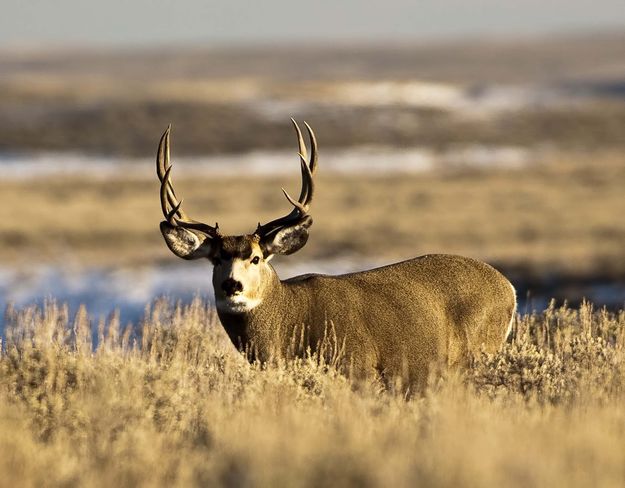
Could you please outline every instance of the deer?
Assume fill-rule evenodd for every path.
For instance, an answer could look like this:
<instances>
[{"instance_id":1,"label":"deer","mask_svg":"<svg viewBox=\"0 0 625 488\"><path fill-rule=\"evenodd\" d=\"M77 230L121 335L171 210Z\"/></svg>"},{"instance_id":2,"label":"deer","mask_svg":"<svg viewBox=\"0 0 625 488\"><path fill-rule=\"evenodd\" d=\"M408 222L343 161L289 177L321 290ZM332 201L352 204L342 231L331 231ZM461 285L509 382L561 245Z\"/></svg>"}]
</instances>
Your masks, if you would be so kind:
<instances>
[{"instance_id":1,"label":"deer","mask_svg":"<svg viewBox=\"0 0 625 488\"><path fill-rule=\"evenodd\" d=\"M291 118L296 133L301 173L301 190L297 201L282 187L284 195L292 207L288 214L257 226L253 233L242 235L223 235L217 223L213 226L191 219L182 208L182 199L178 199L171 180L170 145L171 124L161 137L157 154L157 175L160 181L160 202L164 219L160 224L160 230L168 247L174 255L186 260L207 259L213 266L212 281L218 318L235 347L245 352L250 360L265 362L275 357L298 356L317 352L330 334L341 350L344 365L355 378L380 378L387 382L399 380L417 389L423 387L434 364L449 367L467 365L474 356L482 352L493 353L500 349L511 332L516 312L516 296L514 287L498 270L479 260L450 254L429 254L365 271L339 275L307 274L281 280L269 261L276 255L290 255L300 250L307 242L313 221L309 212L315 191L314 177L318 163L317 139L311 127L304 121L310 148L310 157L300 126Z\"/></svg>"}]
</instances>

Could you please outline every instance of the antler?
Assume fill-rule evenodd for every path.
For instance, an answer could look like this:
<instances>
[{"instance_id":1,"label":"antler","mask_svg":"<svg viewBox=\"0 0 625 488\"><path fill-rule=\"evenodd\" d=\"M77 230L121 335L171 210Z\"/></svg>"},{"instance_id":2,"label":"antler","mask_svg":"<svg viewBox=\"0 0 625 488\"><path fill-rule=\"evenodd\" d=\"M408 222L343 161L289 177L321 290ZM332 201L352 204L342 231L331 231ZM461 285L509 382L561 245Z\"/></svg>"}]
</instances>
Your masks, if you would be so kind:
<instances>
[{"instance_id":1,"label":"antler","mask_svg":"<svg viewBox=\"0 0 625 488\"><path fill-rule=\"evenodd\" d=\"M172 167L170 160L169 138L170 136L171 126L170 124L160 139L157 155L157 175L161 183L160 194L160 198L162 211L165 218L170 225L199 231L213 238L220 236L218 224L213 227L209 225L189 218L187 214L181 209L182 199L178 200L171 181L171 173Z\"/></svg>"},{"instance_id":2,"label":"antler","mask_svg":"<svg viewBox=\"0 0 625 488\"><path fill-rule=\"evenodd\" d=\"M311 157L309 163L307 150L301 130L293 118L290 118L293 124L298 138L299 153L301 169L302 185L299 197L297 201L292 198L284 188L281 188L286 198L294 207L292 211L288 214L263 225L259 224L254 234L260 237L265 237L283 228L293 226L308 216L308 212L314 193L314 183L313 176L316 170L318 156L316 139L313 131L308 124L304 122L310 140L311 150Z\"/></svg>"}]
</instances>

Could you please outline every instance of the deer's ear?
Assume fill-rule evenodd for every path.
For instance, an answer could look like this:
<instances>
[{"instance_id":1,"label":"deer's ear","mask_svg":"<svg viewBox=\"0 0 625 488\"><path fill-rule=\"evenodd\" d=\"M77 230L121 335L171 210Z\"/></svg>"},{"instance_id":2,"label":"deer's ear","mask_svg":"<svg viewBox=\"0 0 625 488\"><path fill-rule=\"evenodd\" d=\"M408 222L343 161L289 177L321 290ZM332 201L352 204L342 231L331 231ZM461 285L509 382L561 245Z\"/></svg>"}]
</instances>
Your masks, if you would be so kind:
<instances>
[{"instance_id":1,"label":"deer's ear","mask_svg":"<svg viewBox=\"0 0 625 488\"><path fill-rule=\"evenodd\" d=\"M210 257L214 244L212 239L208 237L180 227L173 226L165 221L161 221L160 226L161 232L169 249L177 256L187 260L191 260Z\"/></svg>"},{"instance_id":2,"label":"deer's ear","mask_svg":"<svg viewBox=\"0 0 625 488\"><path fill-rule=\"evenodd\" d=\"M280 230L261 239L260 245L263 250L265 257L275 254L289 255L301 249L306 243L309 236L308 229L312 224L312 217L307 215L301 221L294 225Z\"/></svg>"}]
</instances>

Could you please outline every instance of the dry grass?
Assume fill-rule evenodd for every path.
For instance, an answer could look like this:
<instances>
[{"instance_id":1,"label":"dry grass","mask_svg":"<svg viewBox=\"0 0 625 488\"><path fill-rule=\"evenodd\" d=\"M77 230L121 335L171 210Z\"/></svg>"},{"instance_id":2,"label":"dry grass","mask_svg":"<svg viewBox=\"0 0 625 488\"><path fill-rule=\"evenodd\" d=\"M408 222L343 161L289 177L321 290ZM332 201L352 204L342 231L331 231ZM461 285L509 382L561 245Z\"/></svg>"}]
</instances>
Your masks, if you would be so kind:
<instances>
[{"instance_id":1,"label":"dry grass","mask_svg":"<svg viewBox=\"0 0 625 488\"><path fill-rule=\"evenodd\" d=\"M622 154L593 152L586 154L557 153L543 163L520 170L508 171L440 171L415 175L359 176L325 175L321 166L313 212L315 222L308 245L293 259L302 261L319 257L357 255L382 262L433 252L451 252L477 257L506 266L519 265L528 273L536 270L565 271L574 274L625 275L625 232L623 188L625 184L625 160ZM35 255L39 261L69 263L146 264L174 259L163 244L157 225L161 219L157 181L125 180L121 174L119 180L42 180L0 183L3 208L12 210L0 223L0 258L7 263L31 262ZM185 206L193 217L210 222L219 221L225 233L251 232L259 221L265 221L288 211L288 205L278 189L283 185L294 192L300 182L278 178L175 179L176 187L185 199Z\"/></svg>"},{"instance_id":2,"label":"dry grass","mask_svg":"<svg viewBox=\"0 0 625 488\"><path fill-rule=\"evenodd\" d=\"M517 324L517 338L499 354L477 358L468 372L434 377L426 394L408 400L373 383L356 385L312 358L263 366L249 364L235 353L216 322L214 312L199 301L183 308L156 303L137 333L121 329L115 319L99 327L99 346L93 351L85 310L70 318L65 307L50 304L43 310L29 309L6 312L10 324L0 362L0 466L3 486L455 486L622 486L625 481L625 412L622 407L625 396L625 313L609 314L586 305L577 310L551 308L541 314L521 317Z\"/></svg>"}]
</instances>

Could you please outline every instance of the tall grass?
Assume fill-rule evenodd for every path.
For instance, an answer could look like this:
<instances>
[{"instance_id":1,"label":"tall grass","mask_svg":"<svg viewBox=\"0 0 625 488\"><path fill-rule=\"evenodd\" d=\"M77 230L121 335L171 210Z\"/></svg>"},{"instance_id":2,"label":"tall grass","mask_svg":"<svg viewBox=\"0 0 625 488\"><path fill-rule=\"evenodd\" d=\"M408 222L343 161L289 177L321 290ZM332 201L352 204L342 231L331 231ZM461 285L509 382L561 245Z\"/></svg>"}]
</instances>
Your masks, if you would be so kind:
<instances>
[{"instance_id":1,"label":"tall grass","mask_svg":"<svg viewBox=\"0 0 625 488\"><path fill-rule=\"evenodd\" d=\"M516 323L516 338L498 354L478 356L466 372L449 372L432 377L425 394L409 398L382 388L375 382L355 384L315 357L262 365L249 363L233 349L219 325L213 310L200 300L183 306L161 301L146 309L146 317L136 330L120 327L117 317L92 325L84 308L72 318L66 307L50 301L43 308L7 309L5 338L0 359L0 486L194 486L622 486L625 482L625 353L625 312L609 313L586 304L578 309L549 307L544 313L524 315Z\"/></svg>"}]
</instances>

